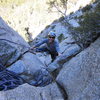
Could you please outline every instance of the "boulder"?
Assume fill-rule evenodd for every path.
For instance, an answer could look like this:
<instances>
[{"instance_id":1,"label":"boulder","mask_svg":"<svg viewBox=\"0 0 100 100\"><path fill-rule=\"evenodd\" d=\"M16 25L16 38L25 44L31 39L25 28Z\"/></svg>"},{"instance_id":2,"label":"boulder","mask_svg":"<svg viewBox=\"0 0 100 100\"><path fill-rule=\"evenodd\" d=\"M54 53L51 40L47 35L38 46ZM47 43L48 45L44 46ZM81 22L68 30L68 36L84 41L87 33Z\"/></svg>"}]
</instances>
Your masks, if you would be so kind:
<instances>
[{"instance_id":1,"label":"boulder","mask_svg":"<svg viewBox=\"0 0 100 100\"><path fill-rule=\"evenodd\" d=\"M74 39L72 39L71 35L70 37L66 37L68 38L64 40L60 43L59 47L60 45L60 52L63 53L67 50L65 49L67 49L72 46L76 43Z\"/></svg>"},{"instance_id":2,"label":"boulder","mask_svg":"<svg viewBox=\"0 0 100 100\"><path fill-rule=\"evenodd\" d=\"M43 100L64 100L63 94L62 93L58 87L56 83L53 83L45 87L43 87L41 93Z\"/></svg>"},{"instance_id":3,"label":"boulder","mask_svg":"<svg viewBox=\"0 0 100 100\"><path fill-rule=\"evenodd\" d=\"M10 68L6 68L9 70L14 72L18 74L23 74L24 73L29 74L33 76L35 73L43 68L45 68L45 66L37 57L37 56L31 53L27 53L23 55L22 58L10 66L8 67Z\"/></svg>"},{"instance_id":4,"label":"boulder","mask_svg":"<svg viewBox=\"0 0 100 100\"><path fill-rule=\"evenodd\" d=\"M12 90L7 91L3 92L4 91L0 92L0 100L64 100L62 95L56 83L52 83L54 84L51 84L47 86L42 88L38 87L31 86L27 84L20 85L20 86Z\"/></svg>"},{"instance_id":5,"label":"boulder","mask_svg":"<svg viewBox=\"0 0 100 100\"><path fill-rule=\"evenodd\" d=\"M6 24L0 16L0 57L2 61L3 64L8 65L9 65L16 61L21 55L21 54L27 50L28 50L29 46L20 35L7 25L7 22Z\"/></svg>"},{"instance_id":6,"label":"boulder","mask_svg":"<svg viewBox=\"0 0 100 100\"><path fill-rule=\"evenodd\" d=\"M79 54L74 57L69 61L67 62L63 65L63 69L60 72L56 80L57 80L57 81L65 90L68 95L68 100L100 100L100 38L97 39L99 40L97 40L92 44L91 45L91 46L86 49Z\"/></svg>"},{"instance_id":7,"label":"boulder","mask_svg":"<svg viewBox=\"0 0 100 100\"><path fill-rule=\"evenodd\" d=\"M12 71L18 74L20 74L20 76L26 81L24 82L31 84L29 85L40 86L45 86L51 83L53 79L52 78L52 77L46 69L45 65L37 58L37 56L31 53L27 53L23 55L21 59L12 65L8 68L6 68L10 71Z\"/></svg>"},{"instance_id":8,"label":"boulder","mask_svg":"<svg viewBox=\"0 0 100 100\"><path fill-rule=\"evenodd\" d=\"M35 73L39 70L43 68L45 68L45 66L37 57L37 56L31 53L28 53L24 54L21 60L22 60L25 65L25 71L29 73L30 74L34 75L34 73Z\"/></svg>"},{"instance_id":9,"label":"boulder","mask_svg":"<svg viewBox=\"0 0 100 100\"><path fill-rule=\"evenodd\" d=\"M25 65L23 61L21 60L19 60L17 61L9 67L7 69L14 72L18 74L20 74L24 72L25 72Z\"/></svg>"}]
</instances>

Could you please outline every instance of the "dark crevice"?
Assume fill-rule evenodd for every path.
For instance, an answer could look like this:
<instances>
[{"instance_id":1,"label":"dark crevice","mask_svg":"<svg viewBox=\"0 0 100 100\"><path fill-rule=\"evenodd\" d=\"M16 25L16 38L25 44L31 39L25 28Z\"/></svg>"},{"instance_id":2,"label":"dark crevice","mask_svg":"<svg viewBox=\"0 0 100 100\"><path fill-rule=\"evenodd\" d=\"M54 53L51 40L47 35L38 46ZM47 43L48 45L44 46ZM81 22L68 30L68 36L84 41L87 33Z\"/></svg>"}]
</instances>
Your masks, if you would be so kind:
<instances>
[{"instance_id":1,"label":"dark crevice","mask_svg":"<svg viewBox=\"0 0 100 100\"><path fill-rule=\"evenodd\" d=\"M67 95L66 91L63 86L61 86L56 80L57 85L61 92L64 99L64 100L68 100L68 93Z\"/></svg>"}]
</instances>

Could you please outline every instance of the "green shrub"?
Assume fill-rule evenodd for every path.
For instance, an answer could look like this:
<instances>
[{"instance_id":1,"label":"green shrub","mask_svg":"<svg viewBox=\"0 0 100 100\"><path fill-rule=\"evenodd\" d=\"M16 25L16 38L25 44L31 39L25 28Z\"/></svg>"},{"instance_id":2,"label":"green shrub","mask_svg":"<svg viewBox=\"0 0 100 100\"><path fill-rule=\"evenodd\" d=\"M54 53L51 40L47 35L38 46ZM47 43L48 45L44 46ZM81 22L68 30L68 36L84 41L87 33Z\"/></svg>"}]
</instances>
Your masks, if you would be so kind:
<instances>
[{"instance_id":1,"label":"green shrub","mask_svg":"<svg viewBox=\"0 0 100 100\"><path fill-rule=\"evenodd\" d=\"M88 5L82 9L82 12L84 12L88 11L93 7L90 5Z\"/></svg>"},{"instance_id":2,"label":"green shrub","mask_svg":"<svg viewBox=\"0 0 100 100\"><path fill-rule=\"evenodd\" d=\"M49 25L48 25L44 28L47 29L51 26Z\"/></svg>"},{"instance_id":3,"label":"green shrub","mask_svg":"<svg viewBox=\"0 0 100 100\"><path fill-rule=\"evenodd\" d=\"M52 28L50 29L54 29L56 26L56 25L54 25L50 27Z\"/></svg>"},{"instance_id":4,"label":"green shrub","mask_svg":"<svg viewBox=\"0 0 100 100\"><path fill-rule=\"evenodd\" d=\"M65 18L62 16L63 17L59 18L59 22L62 22Z\"/></svg>"},{"instance_id":5,"label":"green shrub","mask_svg":"<svg viewBox=\"0 0 100 100\"><path fill-rule=\"evenodd\" d=\"M58 37L58 41L61 42L62 42L63 39L64 41L64 35L62 34L61 33Z\"/></svg>"},{"instance_id":6,"label":"green shrub","mask_svg":"<svg viewBox=\"0 0 100 100\"><path fill-rule=\"evenodd\" d=\"M99 2L94 11L92 10L87 12L82 16L81 16L79 24L80 24L80 27L74 28L74 33L73 31L74 35L74 38L81 43L83 47L85 47L89 46L91 42L92 42L97 38L98 38L99 35L100 37L100 4Z\"/></svg>"}]
</instances>

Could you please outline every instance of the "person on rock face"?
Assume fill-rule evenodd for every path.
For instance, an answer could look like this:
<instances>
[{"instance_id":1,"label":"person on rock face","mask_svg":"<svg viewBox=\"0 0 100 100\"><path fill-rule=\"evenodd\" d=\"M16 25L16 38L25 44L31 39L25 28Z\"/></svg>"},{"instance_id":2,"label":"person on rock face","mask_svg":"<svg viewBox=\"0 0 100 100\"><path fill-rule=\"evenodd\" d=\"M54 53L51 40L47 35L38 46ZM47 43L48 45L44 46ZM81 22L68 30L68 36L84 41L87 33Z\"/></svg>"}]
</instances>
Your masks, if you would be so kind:
<instances>
[{"instance_id":1,"label":"person on rock face","mask_svg":"<svg viewBox=\"0 0 100 100\"><path fill-rule=\"evenodd\" d=\"M55 32L51 31L50 33L49 31L48 37L49 38L47 38L33 46L31 49L37 48L34 50L37 52L47 52L51 55L52 61L53 62L56 58L56 57L60 55L60 51L58 42L55 40L56 35ZM46 44L46 46L39 48L39 46L43 45L41 44Z\"/></svg>"}]
</instances>

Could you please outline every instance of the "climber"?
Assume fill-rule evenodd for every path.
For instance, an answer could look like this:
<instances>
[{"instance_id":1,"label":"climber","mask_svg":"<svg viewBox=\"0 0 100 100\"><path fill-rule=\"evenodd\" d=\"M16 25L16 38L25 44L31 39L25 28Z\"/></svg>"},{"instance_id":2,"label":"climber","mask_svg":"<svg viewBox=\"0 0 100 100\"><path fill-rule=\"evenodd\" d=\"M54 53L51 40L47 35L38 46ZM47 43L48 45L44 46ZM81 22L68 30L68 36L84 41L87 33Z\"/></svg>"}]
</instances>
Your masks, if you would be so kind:
<instances>
[{"instance_id":1,"label":"climber","mask_svg":"<svg viewBox=\"0 0 100 100\"><path fill-rule=\"evenodd\" d=\"M34 50L37 52L47 52L51 55L52 61L53 62L56 58L58 56L62 54L60 54L59 45L58 43L55 39L56 35L55 32L51 31L50 33L49 31L48 37L49 38L47 38L33 46L31 49L37 48ZM46 46L39 48L39 46L43 45L41 44L46 44Z\"/></svg>"}]
</instances>

